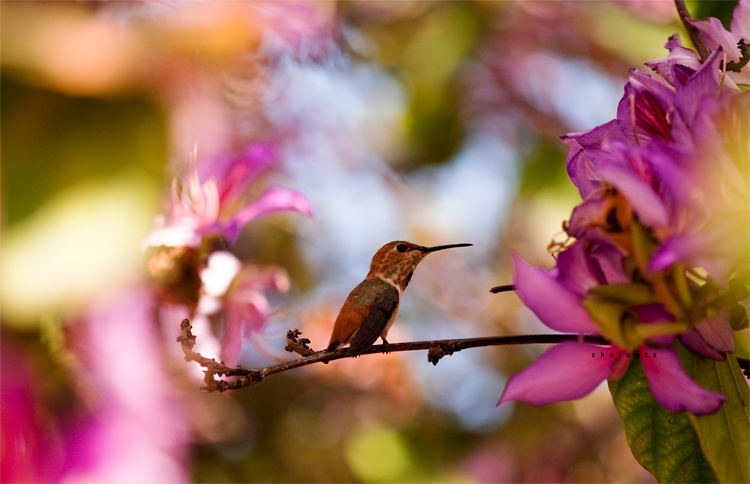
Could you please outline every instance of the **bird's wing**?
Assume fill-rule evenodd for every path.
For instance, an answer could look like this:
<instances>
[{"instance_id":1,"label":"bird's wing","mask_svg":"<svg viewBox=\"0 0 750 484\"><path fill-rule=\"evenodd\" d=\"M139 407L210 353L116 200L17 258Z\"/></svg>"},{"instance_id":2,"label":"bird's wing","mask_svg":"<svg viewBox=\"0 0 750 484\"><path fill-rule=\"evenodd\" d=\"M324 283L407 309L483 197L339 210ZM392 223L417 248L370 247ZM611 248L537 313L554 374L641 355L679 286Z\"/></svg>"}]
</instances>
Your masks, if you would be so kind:
<instances>
[{"instance_id":1,"label":"bird's wing","mask_svg":"<svg viewBox=\"0 0 750 484\"><path fill-rule=\"evenodd\" d=\"M366 350L375 342L382 332L398 307L399 297L399 291L388 283L388 288L378 294L375 298L368 314L361 326L350 343L349 349L346 356L351 356L361 354Z\"/></svg>"}]
</instances>

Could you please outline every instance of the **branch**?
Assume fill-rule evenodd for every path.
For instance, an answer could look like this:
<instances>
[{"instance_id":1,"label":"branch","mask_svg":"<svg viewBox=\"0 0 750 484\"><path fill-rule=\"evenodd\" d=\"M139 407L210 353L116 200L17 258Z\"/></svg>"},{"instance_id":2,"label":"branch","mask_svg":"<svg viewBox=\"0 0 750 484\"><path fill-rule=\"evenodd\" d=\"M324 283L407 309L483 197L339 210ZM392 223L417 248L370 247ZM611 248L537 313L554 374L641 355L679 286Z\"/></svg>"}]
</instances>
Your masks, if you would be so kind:
<instances>
[{"instance_id":1,"label":"branch","mask_svg":"<svg viewBox=\"0 0 750 484\"><path fill-rule=\"evenodd\" d=\"M675 0L675 4L682 23L699 53L702 62L709 58L710 52L703 40L699 29L690 23L691 17L688 11L684 0Z\"/></svg>"},{"instance_id":2,"label":"branch","mask_svg":"<svg viewBox=\"0 0 750 484\"><path fill-rule=\"evenodd\" d=\"M495 294L503 292L513 291L515 290L515 286L511 284L509 285L504 285L496 286L490 289L491 293Z\"/></svg>"},{"instance_id":3,"label":"branch","mask_svg":"<svg viewBox=\"0 0 750 484\"><path fill-rule=\"evenodd\" d=\"M181 343L186 361L194 361L206 368L204 381L207 385L201 389L209 392L222 391L254 386L270 375L320 362L326 363L347 357L347 348L340 348L332 352L326 350L316 351L308 347L309 339L299 339L301 332L297 330L287 332L288 350L302 355L301 358L261 369L250 369L239 366L230 367L221 362L204 357L192 350L197 337L192 334L189 319L184 319L181 324L182 334L176 340ZM436 365L441 358L465 349L488 346L531 344L552 344L567 341L576 341L604 345L611 344L607 340L599 336L571 334L546 334L540 335L501 336L397 343L390 343L386 345L374 345L362 354L388 353L421 350L428 350L428 361ZM238 377L232 380L215 379L215 376Z\"/></svg>"}]
</instances>

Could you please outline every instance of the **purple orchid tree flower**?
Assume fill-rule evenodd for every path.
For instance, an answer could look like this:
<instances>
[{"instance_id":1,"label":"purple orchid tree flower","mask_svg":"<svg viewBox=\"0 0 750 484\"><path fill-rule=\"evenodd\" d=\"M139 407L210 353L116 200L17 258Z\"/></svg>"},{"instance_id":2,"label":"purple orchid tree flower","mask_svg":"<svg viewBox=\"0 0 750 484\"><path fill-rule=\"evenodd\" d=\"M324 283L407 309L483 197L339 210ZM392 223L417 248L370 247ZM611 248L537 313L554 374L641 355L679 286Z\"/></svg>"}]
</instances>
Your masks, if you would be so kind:
<instances>
[{"instance_id":1,"label":"purple orchid tree flower","mask_svg":"<svg viewBox=\"0 0 750 484\"><path fill-rule=\"evenodd\" d=\"M633 70L613 121L585 132L566 135L561 139L571 148L566 161L569 175L585 202L575 208L564 229L574 242L557 254L557 266L547 272L533 268L514 255L514 286L519 297L549 328L563 332L602 336L613 343L607 347L572 340L551 347L530 367L510 379L498 404L517 400L537 405L581 398L605 380L624 376L632 353L639 353L651 394L665 409L703 415L716 413L727 397L707 390L692 381L680 365L675 346L677 341L702 357L722 360L734 350L734 331L748 325L744 307L737 314L738 301L748 296L744 283L738 292L732 278L746 279L750 248L750 213L748 135L750 124L750 93L743 93L727 76L728 62L740 62L745 53L741 44L747 41L749 0L742 0L736 10L731 33L724 30L718 20L696 21L713 53L704 62L675 35L667 41L668 58L648 63L657 77Z\"/></svg>"},{"instance_id":2,"label":"purple orchid tree flower","mask_svg":"<svg viewBox=\"0 0 750 484\"><path fill-rule=\"evenodd\" d=\"M707 47L712 51L724 50L726 57L726 61L735 64L726 66L726 74L733 82L735 88L740 85L750 86L750 64L747 63L750 56L750 0L740 0L734 11L729 31L726 30L718 19L714 18L691 20L691 24L700 30Z\"/></svg>"},{"instance_id":3,"label":"purple orchid tree flower","mask_svg":"<svg viewBox=\"0 0 750 484\"><path fill-rule=\"evenodd\" d=\"M634 353L641 355L648 381L655 399L666 408L675 412L687 410L696 415L714 414L725 400L724 396L704 389L691 380L681 367L675 350L663 347L663 343L672 343L668 334L643 339L644 343L629 349L616 344L605 347L587 343L569 341L555 345L549 349L527 369L511 377L498 404L517 401L540 405L577 399L587 395L606 379L617 379L623 375ZM578 241L565 251L560 253L557 267L548 272L533 268L514 255L514 286L520 298L548 327L561 332L599 335L603 334L598 324L590 315L582 301L590 289L607 282L599 263L585 251L586 242ZM672 322L663 320L647 322L651 328ZM656 348L648 344L655 340L662 344ZM666 314L665 310L654 312ZM611 254L618 258L616 251Z\"/></svg>"}]
</instances>

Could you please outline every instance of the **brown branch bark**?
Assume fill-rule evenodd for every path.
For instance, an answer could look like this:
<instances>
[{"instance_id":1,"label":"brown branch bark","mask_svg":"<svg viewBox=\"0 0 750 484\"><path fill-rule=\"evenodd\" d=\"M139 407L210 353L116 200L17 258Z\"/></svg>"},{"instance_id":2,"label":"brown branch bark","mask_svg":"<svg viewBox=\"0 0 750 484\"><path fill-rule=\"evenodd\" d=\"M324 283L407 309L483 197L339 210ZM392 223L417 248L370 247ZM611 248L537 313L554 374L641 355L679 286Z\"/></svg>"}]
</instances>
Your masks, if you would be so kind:
<instances>
[{"instance_id":1,"label":"brown branch bark","mask_svg":"<svg viewBox=\"0 0 750 484\"><path fill-rule=\"evenodd\" d=\"M710 52L703 40L699 29L694 26L689 22L692 18L688 11L684 0L675 0L675 4L682 23L699 53L702 62L704 62L708 59Z\"/></svg>"},{"instance_id":2,"label":"brown branch bark","mask_svg":"<svg viewBox=\"0 0 750 484\"><path fill-rule=\"evenodd\" d=\"M287 335L287 350L301 354L300 358L269 367L258 369L238 367L228 367L222 362L207 358L192 350L197 338L192 334L189 320L185 319L181 324L182 334L176 340L181 343L186 361L194 361L206 368L204 381L207 385L201 389L209 392L229 390L254 386L270 375L313 364L347 358L346 354L347 348L341 348L335 351L315 351L308 347L309 339L298 339L301 333L297 330L289 331ZM362 354L388 353L421 350L428 350L428 360L435 365L443 357L465 349L488 346L528 344L552 344L567 341L578 341L607 346L610 342L600 336L569 334L545 334L539 335L499 336L487 337L395 343L384 345L374 345ZM216 379L218 377L237 377L231 380Z\"/></svg>"}]
</instances>

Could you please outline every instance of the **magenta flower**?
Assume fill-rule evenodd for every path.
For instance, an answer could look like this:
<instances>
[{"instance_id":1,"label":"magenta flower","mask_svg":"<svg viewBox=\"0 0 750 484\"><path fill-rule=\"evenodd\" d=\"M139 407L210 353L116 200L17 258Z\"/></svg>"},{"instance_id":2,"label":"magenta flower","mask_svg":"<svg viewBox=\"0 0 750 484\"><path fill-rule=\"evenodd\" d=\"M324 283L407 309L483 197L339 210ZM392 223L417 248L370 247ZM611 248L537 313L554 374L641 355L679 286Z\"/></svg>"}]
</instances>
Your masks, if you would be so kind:
<instances>
[{"instance_id":1,"label":"magenta flower","mask_svg":"<svg viewBox=\"0 0 750 484\"><path fill-rule=\"evenodd\" d=\"M69 436L67 450L72 467L65 479L69 481L108 482L185 482L188 477L185 464L188 454L189 430L184 411L173 390L173 383L162 360L161 341L153 316L155 300L147 290L142 288L125 289L116 294L101 298L83 323L85 356L87 375L95 385L97 391L92 395L92 414L81 422Z\"/></svg>"},{"instance_id":2,"label":"magenta flower","mask_svg":"<svg viewBox=\"0 0 750 484\"><path fill-rule=\"evenodd\" d=\"M522 300L549 328L570 333L601 335L613 343L608 348L570 341L551 348L526 370L511 378L499 403L515 400L539 405L582 397L605 379L617 379L625 373L631 352L640 354L650 390L659 404L672 411L687 410L699 416L716 412L726 397L706 390L691 380L681 367L673 346L677 340L703 357L723 360L726 353L734 352L734 331L748 324L738 301L748 297L743 279L731 280L750 260L750 194L750 164L747 151L750 116L747 92L742 95L733 83L725 83L724 70L742 58L746 35L750 0L742 0L736 11L732 34L723 30L715 19L700 23L713 53L703 62L674 35L667 44L670 54L666 59L649 63L660 79L636 71L632 72L614 120L589 131L562 137L570 149L567 161L568 174L585 201L574 209L565 229L574 242L559 253L557 266L548 272L532 268L514 256L516 291Z\"/></svg>"},{"instance_id":3,"label":"magenta flower","mask_svg":"<svg viewBox=\"0 0 750 484\"><path fill-rule=\"evenodd\" d=\"M171 202L167 218L158 221L158 227L149 234L145 242L145 246L188 247L197 248L204 237L222 236L230 243L234 242L241 227L256 218L275 212L289 210L311 215L311 208L306 198L298 192L280 187L270 187L253 202L247 203L244 198L248 186L273 160L273 152L269 147L262 145L252 145L242 158L228 161L219 160L200 164L189 171L178 189L177 179L173 180Z\"/></svg>"},{"instance_id":4,"label":"magenta flower","mask_svg":"<svg viewBox=\"0 0 750 484\"><path fill-rule=\"evenodd\" d=\"M662 270L677 263L706 269L714 280L726 280L733 268L747 256L746 215L749 200L746 155L742 155L742 121L748 118L747 102L726 90L721 96L720 49L673 90L643 73L633 73L618 109L618 119L587 132L569 135L562 138L571 148L568 158L568 173L587 202L576 208L570 223L570 235L580 237L588 230L602 230L602 219L615 204L613 193L622 195L639 222L653 231L659 243L649 265L649 272ZM708 156L715 161L710 165L705 162ZM606 231L613 238L613 230Z\"/></svg>"},{"instance_id":5,"label":"magenta flower","mask_svg":"<svg viewBox=\"0 0 750 484\"><path fill-rule=\"evenodd\" d=\"M4 334L0 346L0 398L2 402L0 409L0 482L57 482L65 470L63 465L64 455L60 445L53 445L61 439L58 430L47 417L39 414L42 407L38 394L33 385L44 377L34 367L30 358L9 334Z\"/></svg>"},{"instance_id":6,"label":"magenta flower","mask_svg":"<svg viewBox=\"0 0 750 484\"><path fill-rule=\"evenodd\" d=\"M676 412L687 410L696 415L714 414L726 399L723 395L705 390L690 379L681 367L675 350L667 348L654 348L646 344L639 345L635 350L622 348L616 345L604 347L591 344L568 341L551 347L527 369L510 378L498 404L517 401L540 405L581 398L591 392L607 378L621 378L636 351L641 357L649 385L655 399L668 410ZM579 242L560 254L558 267L549 272L531 267L514 255L514 285L523 302L550 328L560 331L600 335L598 327L581 302L581 295L570 288L575 287L580 290L591 286L603 275L596 263L583 253L583 243ZM570 284L568 278L573 278L577 283Z\"/></svg>"},{"instance_id":7,"label":"magenta flower","mask_svg":"<svg viewBox=\"0 0 750 484\"><path fill-rule=\"evenodd\" d=\"M707 47L712 51L724 50L727 62L732 62L739 66L741 61L747 62L747 59L750 55L750 0L740 0L733 13L730 31L726 31L720 21L715 18L692 20L691 23L700 30ZM750 86L750 64L746 63L738 72L731 70L731 66L727 67L727 75L738 85ZM744 44L744 51L740 44L741 40Z\"/></svg>"}]
</instances>

